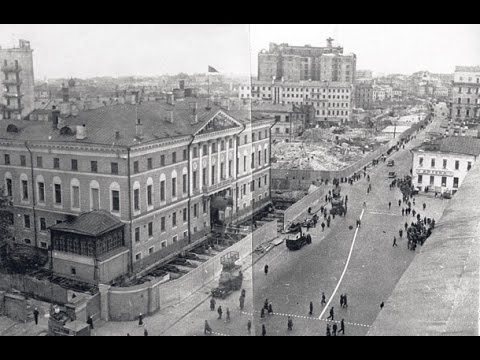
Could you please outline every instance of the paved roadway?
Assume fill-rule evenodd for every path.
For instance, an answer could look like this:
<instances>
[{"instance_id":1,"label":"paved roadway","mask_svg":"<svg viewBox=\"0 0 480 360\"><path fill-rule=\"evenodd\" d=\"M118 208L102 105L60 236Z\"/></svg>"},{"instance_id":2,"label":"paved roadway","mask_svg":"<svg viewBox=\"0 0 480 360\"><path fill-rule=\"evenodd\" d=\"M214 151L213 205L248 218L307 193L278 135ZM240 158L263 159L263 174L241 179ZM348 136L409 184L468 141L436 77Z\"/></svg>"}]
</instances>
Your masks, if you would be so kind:
<instances>
[{"instance_id":1,"label":"paved roadway","mask_svg":"<svg viewBox=\"0 0 480 360\"><path fill-rule=\"evenodd\" d=\"M423 140L423 134L406 146L404 150L395 153L389 158L395 160L395 168L388 168L384 162L369 171L373 190L367 195L368 182L363 178L352 186L342 184L342 195L348 194L348 212L346 217L333 220L330 228L324 232L318 227L312 230L313 243L296 252L289 251L284 247L276 253L255 266L253 278L256 333L261 334L261 324L265 324L267 335L325 335L327 319L331 305L335 307L335 321L345 318L346 328L346 335L365 335L379 312L381 302L386 301L403 273L416 254L407 249L405 236L400 241L398 231L404 226L406 219L401 213L398 201L401 197L399 189L389 190L388 172L394 170L401 176L409 174L411 165L411 154L409 149ZM439 219L448 201L420 195L417 199L415 209L423 216ZM275 315L260 319L258 313L267 297L272 303ZM341 293L347 293L349 309L341 309L339 301ZM286 328L288 314L294 320L294 331L288 332ZM328 307L321 307L321 291L327 296ZM263 273L263 267L267 261L270 268L268 276ZM314 315L308 316L310 300L314 305ZM361 216L362 220L360 229L356 232L355 223ZM397 237L398 247L392 248L393 236ZM425 201L427 208L424 213L421 206ZM388 206L389 201L393 203L390 211ZM412 222L411 215L407 223ZM365 200L366 208L362 207Z\"/></svg>"},{"instance_id":2,"label":"paved roadway","mask_svg":"<svg viewBox=\"0 0 480 360\"><path fill-rule=\"evenodd\" d=\"M400 189L389 190L388 172L394 170L401 177L410 173L411 161L410 148L419 144L425 138L422 133L404 149L391 155L390 159L395 160L395 168L388 168L385 162L367 172L371 175L372 191L367 195L368 182L364 178L353 185L342 184L342 195L348 194L348 212L346 217L336 217L324 232L319 225L310 231L314 242L298 251L288 251L283 243L273 249L252 268L244 272L246 277L244 283L247 293L245 311L240 311L238 305L239 292L234 293L225 300L216 301L225 311L228 306L231 313L231 322L217 319L217 313L209 310L209 301L203 302L166 329L149 331L151 335L186 335L203 336L204 320L208 321L216 336L247 335L247 322L250 318L253 323L251 335L260 335L262 323L266 326L267 335L287 335L291 336L314 335L324 336L330 307L335 306L335 321L345 318L346 336L365 335L380 311L380 302L386 301L400 278L416 254L407 249L405 234L403 240L398 239L398 230L404 226L406 219L401 213L398 201L401 197ZM439 219L449 200L436 199L431 196L418 195L415 208L423 216ZM272 302L274 314L260 320L259 311L267 297ZM347 292L349 308L340 309L339 295ZM161 313L145 320L153 327L155 322L163 323ZM287 331L287 316L292 316L295 328L291 333ZM325 292L329 307L321 307L321 291ZM314 302L314 312L312 316L308 314L310 301ZM355 222L362 217L362 227L356 231ZM265 264L269 265L270 270L267 276L262 270ZM392 248L393 236L397 237L398 247ZM425 213L421 208L423 203L428 204ZM142 331L138 330L130 334L140 335ZM392 201L392 209L388 208L388 201ZM172 308L172 317L177 312Z\"/></svg>"}]
</instances>

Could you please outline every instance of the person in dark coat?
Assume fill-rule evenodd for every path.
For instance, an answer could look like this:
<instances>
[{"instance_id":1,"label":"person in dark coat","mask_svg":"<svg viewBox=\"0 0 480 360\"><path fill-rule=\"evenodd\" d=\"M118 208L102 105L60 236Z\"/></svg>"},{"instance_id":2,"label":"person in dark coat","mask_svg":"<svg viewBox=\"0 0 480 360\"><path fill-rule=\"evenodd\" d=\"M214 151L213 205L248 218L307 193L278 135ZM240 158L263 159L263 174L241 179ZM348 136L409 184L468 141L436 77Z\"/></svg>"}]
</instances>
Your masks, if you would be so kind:
<instances>
[{"instance_id":1,"label":"person in dark coat","mask_svg":"<svg viewBox=\"0 0 480 360\"><path fill-rule=\"evenodd\" d=\"M138 324L139 326L143 326L143 315L141 312L138 317Z\"/></svg>"},{"instance_id":2,"label":"person in dark coat","mask_svg":"<svg viewBox=\"0 0 480 360\"><path fill-rule=\"evenodd\" d=\"M262 336L266 336L266 329L265 324L262 324Z\"/></svg>"},{"instance_id":3,"label":"person in dark coat","mask_svg":"<svg viewBox=\"0 0 480 360\"><path fill-rule=\"evenodd\" d=\"M268 313L269 315L273 315L273 308L271 302L268 306Z\"/></svg>"},{"instance_id":4,"label":"person in dark coat","mask_svg":"<svg viewBox=\"0 0 480 360\"><path fill-rule=\"evenodd\" d=\"M384 306L384 302L383 301L380 305L380 307L382 310Z\"/></svg>"},{"instance_id":5,"label":"person in dark coat","mask_svg":"<svg viewBox=\"0 0 480 360\"><path fill-rule=\"evenodd\" d=\"M408 227L408 223L406 221L404 227L405 227L405 231L407 231Z\"/></svg>"},{"instance_id":6,"label":"person in dark coat","mask_svg":"<svg viewBox=\"0 0 480 360\"><path fill-rule=\"evenodd\" d=\"M326 331L326 336L331 336L330 326L331 325L327 324Z\"/></svg>"},{"instance_id":7,"label":"person in dark coat","mask_svg":"<svg viewBox=\"0 0 480 360\"><path fill-rule=\"evenodd\" d=\"M204 331L205 336L208 332L208 334L212 334L212 330L207 320L205 320Z\"/></svg>"},{"instance_id":8,"label":"person in dark coat","mask_svg":"<svg viewBox=\"0 0 480 360\"><path fill-rule=\"evenodd\" d=\"M347 298L347 294L345 293L343 296L343 304L346 309L348 306Z\"/></svg>"},{"instance_id":9,"label":"person in dark coat","mask_svg":"<svg viewBox=\"0 0 480 360\"><path fill-rule=\"evenodd\" d=\"M34 317L35 325L39 325L38 324L39 313L38 308L35 308L33 312Z\"/></svg>"},{"instance_id":10,"label":"person in dark coat","mask_svg":"<svg viewBox=\"0 0 480 360\"><path fill-rule=\"evenodd\" d=\"M392 247L398 247L397 242L397 240L395 236L394 235L393 243Z\"/></svg>"},{"instance_id":11,"label":"person in dark coat","mask_svg":"<svg viewBox=\"0 0 480 360\"><path fill-rule=\"evenodd\" d=\"M398 200L399 208L401 205L402 201L400 200Z\"/></svg>"},{"instance_id":12,"label":"person in dark coat","mask_svg":"<svg viewBox=\"0 0 480 360\"><path fill-rule=\"evenodd\" d=\"M288 331L292 331L293 329L293 321L291 317L289 315L287 323L287 327Z\"/></svg>"},{"instance_id":13,"label":"person in dark coat","mask_svg":"<svg viewBox=\"0 0 480 360\"><path fill-rule=\"evenodd\" d=\"M263 307L261 310L260 317L263 318L265 317L265 310Z\"/></svg>"},{"instance_id":14,"label":"person in dark coat","mask_svg":"<svg viewBox=\"0 0 480 360\"><path fill-rule=\"evenodd\" d=\"M242 294L239 299L240 310L243 310L244 308L245 297Z\"/></svg>"},{"instance_id":15,"label":"person in dark coat","mask_svg":"<svg viewBox=\"0 0 480 360\"><path fill-rule=\"evenodd\" d=\"M251 334L251 330L252 324L251 320L248 320L247 325L247 330L249 335Z\"/></svg>"},{"instance_id":16,"label":"person in dark coat","mask_svg":"<svg viewBox=\"0 0 480 360\"><path fill-rule=\"evenodd\" d=\"M269 266L267 265L265 265L264 270L265 275L267 275L269 270Z\"/></svg>"},{"instance_id":17,"label":"person in dark coat","mask_svg":"<svg viewBox=\"0 0 480 360\"><path fill-rule=\"evenodd\" d=\"M222 318L223 310L222 312L222 308L220 305L217 310L218 316L218 320L221 320Z\"/></svg>"},{"instance_id":18,"label":"person in dark coat","mask_svg":"<svg viewBox=\"0 0 480 360\"><path fill-rule=\"evenodd\" d=\"M212 297L210 301L210 310L213 311L215 310L216 302L214 298Z\"/></svg>"},{"instance_id":19,"label":"person in dark coat","mask_svg":"<svg viewBox=\"0 0 480 360\"><path fill-rule=\"evenodd\" d=\"M264 307L263 308L267 311L268 311L269 303L267 298L264 303Z\"/></svg>"},{"instance_id":20,"label":"person in dark coat","mask_svg":"<svg viewBox=\"0 0 480 360\"><path fill-rule=\"evenodd\" d=\"M402 208L402 216L406 215L405 214L405 210L406 209Z\"/></svg>"},{"instance_id":21,"label":"person in dark coat","mask_svg":"<svg viewBox=\"0 0 480 360\"><path fill-rule=\"evenodd\" d=\"M344 296L342 293L340 296L340 305L343 309L344 301Z\"/></svg>"},{"instance_id":22,"label":"person in dark coat","mask_svg":"<svg viewBox=\"0 0 480 360\"><path fill-rule=\"evenodd\" d=\"M326 298L324 292L322 292L322 296L321 301L322 306L326 305Z\"/></svg>"},{"instance_id":23,"label":"person in dark coat","mask_svg":"<svg viewBox=\"0 0 480 360\"><path fill-rule=\"evenodd\" d=\"M391 202L389 202L388 207L389 205L389 211L391 208Z\"/></svg>"},{"instance_id":24,"label":"person in dark coat","mask_svg":"<svg viewBox=\"0 0 480 360\"><path fill-rule=\"evenodd\" d=\"M332 327L333 332L332 333L333 336L337 336L337 325L335 322Z\"/></svg>"},{"instance_id":25,"label":"person in dark coat","mask_svg":"<svg viewBox=\"0 0 480 360\"><path fill-rule=\"evenodd\" d=\"M424 203L423 203L423 208L424 212L426 208L426 204Z\"/></svg>"},{"instance_id":26,"label":"person in dark coat","mask_svg":"<svg viewBox=\"0 0 480 360\"><path fill-rule=\"evenodd\" d=\"M325 226L325 222L322 222L321 227L322 227L322 231L324 231L326 224Z\"/></svg>"},{"instance_id":27,"label":"person in dark coat","mask_svg":"<svg viewBox=\"0 0 480 360\"><path fill-rule=\"evenodd\" d=\"M145 327L144 332L144 336L148 336L149 335L147 330Z\"/></svg>"},{"instance_id":28,"label":"person in dark coat","mask_svg":"<svg viewBox=\"0 0 480 360\"><path fill-rule=\"evenodd\" d=\"M339 334L341 331L344 336L345 334L345 328L344 319L342 319L340 325L340 327Z\"/></svg>"},{"instance_id":29,"label":"person in dark coat","mask_svg":"<svg viewBox=\"0 0 480 360\"><path fill-rule=\"evenodd\" d=\"M329 317L326 319L329 320L331 319L333 322L334 318L334 308L333 306L330 310Z\"/></svg>"},{"instance_id":30,"label":"person in dark coat","mask_svg":"<svg viewBox=\"0 0 480 360\"><path fill-rule=\"evenodd\" d=\"M310 302L309 310L309 314L310 316L313 315L313 302Z\"/></svg>"}]
</instances>

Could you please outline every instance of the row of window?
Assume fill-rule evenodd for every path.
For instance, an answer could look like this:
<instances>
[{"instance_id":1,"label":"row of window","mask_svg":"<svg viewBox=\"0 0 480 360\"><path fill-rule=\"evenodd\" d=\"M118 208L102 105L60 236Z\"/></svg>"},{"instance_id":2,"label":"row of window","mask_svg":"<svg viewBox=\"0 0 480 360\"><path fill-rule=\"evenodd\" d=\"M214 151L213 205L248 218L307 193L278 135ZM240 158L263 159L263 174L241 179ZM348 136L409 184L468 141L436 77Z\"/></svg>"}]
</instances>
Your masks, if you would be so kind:
<instances>
[{"instance_id":1,"label":"row of window","mask_svg":"<svg viewBox=\"0 0 480 360\"><path fill-rule=\"evenodd\" d=\"M431 168L435 168L436 166L436 160L435 158L431 158L431 160L430 164ZM460 162L459 160L455 160L454 167L455 165L455 170L460 170ZM443 169L446 169L448 166L448 161L447 159L443 159ZM422 167L424 163L424 159L423 157L419 157L419 166L421 166ZM468 160L467 165L467 170L470 170L472 166L472 162Z\"/></svg>"},{"instance_id":2,"label":"row of window","mask_svg":"<svg viewBox=\"0 0 480 360\"><path fill-rule=\"evenodd\" d=\"M74 171L79 171L79 163L77 159L71 159L70 166L69 170ZM52 168L59 170L61 169L61 162L60 158L53 158ZM98 172L98 161L90 161L90 172L94 173ZM36 160L36 168L43 168L44 164L43 157L37 155ZM23 167L27 167L27 160L25 155L19 155L19 165ZM12 160L10 154L4 154L4 165L13 165ZM111 174L118 174L118 163L114 162L111 162Z\"/></svg>"},{"instance_id":3,"label":"row of window","mask_svg":"<svg viewBox=\"0 0 480 360\"><path fill-rule=\"evenodd\" d=\"M327 110L321 110L321 115L336 116L346 116L348 115L348 111L346 110L331 110L325 111ZM320 114L320 110L316 110L316 115L319 116Z\"/></svg>"},{"instance_id":4,"label":"row of window","mask_svg":"<svg viewBox=\"0 0 480 360\"><path fill-rule=\"evenodd\" d=\"M459 179L458 177L454 177L453 180L453 188L458 188L459 186ZM445 176L441 177L441 185L442 187L446 187L447 185L447 177L443 177ZM430 176L429 183L430 186L434 186L435 184L435 176ZM418 175L418 177L417 181L419 185L422 185L423 183L423 175Z\"/></svg>"},{"instance_id":5,"label":"row of window","mask_svg":"<svg viewBox=\"0 0 480 360\"><path fill-rule=\"evenodd\" d=\"M466 98L466 104L470 104L471 103L471 99L470 98ZM457 100L457 103L460 104L462 103L462 98L459 97ZM480 103L480 99L475 99L475 104L479 104Z\"/></svg>"}]
</instances>

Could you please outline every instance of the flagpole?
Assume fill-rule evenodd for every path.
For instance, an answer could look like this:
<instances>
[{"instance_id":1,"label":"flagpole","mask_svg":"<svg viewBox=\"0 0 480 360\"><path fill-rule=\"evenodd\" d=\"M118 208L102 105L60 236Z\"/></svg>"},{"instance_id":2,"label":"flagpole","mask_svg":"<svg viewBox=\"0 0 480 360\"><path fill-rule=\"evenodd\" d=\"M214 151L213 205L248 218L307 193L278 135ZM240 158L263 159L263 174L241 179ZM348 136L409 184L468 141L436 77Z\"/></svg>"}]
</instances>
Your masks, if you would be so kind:
<instances>
[{"instance_id":1,"label":"flagpole","mask_svg":"<svg viewBox=\"0 0 480 360\"><path fill-rule=\"evenodd\" d=\"M207 93L208 91L208 96L207 109L210 109L210 83L209 78L210 80L209 76L210 72L208 70L207 74L208 88Z\"/></svg>"}]
</instances>

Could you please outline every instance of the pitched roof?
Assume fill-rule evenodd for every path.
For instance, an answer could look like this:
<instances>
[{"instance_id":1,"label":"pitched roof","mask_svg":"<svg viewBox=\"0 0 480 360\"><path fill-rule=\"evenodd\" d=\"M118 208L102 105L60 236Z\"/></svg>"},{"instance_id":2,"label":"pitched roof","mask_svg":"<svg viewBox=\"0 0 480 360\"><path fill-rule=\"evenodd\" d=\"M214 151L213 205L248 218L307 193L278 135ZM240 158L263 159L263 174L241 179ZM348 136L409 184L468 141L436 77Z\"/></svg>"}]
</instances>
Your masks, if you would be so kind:
<instances>
[{"instance_id":1,"label":"pitched roof","mask_svg":"<svg viewBox=\"0 0 480 360\"><path fill-rule=\"evenodd\" d=\"M151 141L191 135L200 129L220 110L240 122L245 124L251 122L250 111L228 111L210 102L210 108L206 110L206 103L205 99L187 98L183 101L177 101L173 106L164 101L144 102L138 105L130 104L118 104L106 106L92 110L82 111L76 116L71 116L64 119L64 126L68 126L75 130L77 126L86 125L87 137L83 140L78 140L73 136L60 135L59 131L52 128L52 122L20 120L14 122L18 129L19 133L7 133L6 128L9 122L0 125L0 138L25 141L39 141L92 144L130 146ZM136 138L136 122L139 118L143 126L143 136L141 140ZM197 102L197 122L193 124L193 112L191 103ZM169 111L173 111L173 123L168 121ZM120 138L116 140L116 132L120 133Z\"/></svg>"},{"instance_id":2,"label":"pitched roof","mask_svg":"<svg viewBox=\"0 0 480 360\"><path fill-rule=\"evenodd\" d=\"M87 236L96 237L116 229L124 225L120 220L108 212L103 210L94 211L82 214L70 221L60 223L49 228L52 230L74 233Z\"/></svg>"},{"instance_id":3,"label":"pitched roof","mask_svg":"<svg viewBox=\"0 0 480 360\"><path fill-rule=\"evenodd\" d=\"M428 151L447 153L462 154L466 155L479 156L480 154L480 140L479 138L464 136L456 136L452 137L448 137L436 140L432 142L428 143L424 143L413 150Z\"/></svg>"}]
</instances>

